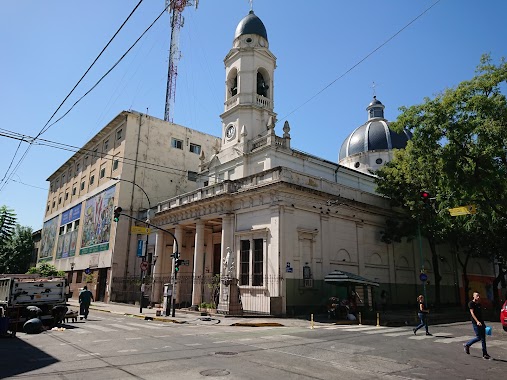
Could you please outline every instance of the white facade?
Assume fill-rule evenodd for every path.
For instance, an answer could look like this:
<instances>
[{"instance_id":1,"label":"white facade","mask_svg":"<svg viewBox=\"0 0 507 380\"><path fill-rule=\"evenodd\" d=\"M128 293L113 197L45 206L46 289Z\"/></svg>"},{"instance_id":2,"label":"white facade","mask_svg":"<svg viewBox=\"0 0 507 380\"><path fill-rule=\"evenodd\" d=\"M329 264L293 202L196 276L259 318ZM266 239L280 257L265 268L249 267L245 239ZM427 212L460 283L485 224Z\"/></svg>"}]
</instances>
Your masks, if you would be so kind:
<instances>
[{"instance_id":1,"label":"white facade","mask_svg":"<svg viewBox=\"0 0 507 380\"><path fill-rule=\"evenodd\" d=\"M224 60L226 77L221 149L213 155L201 157L200 187L193 191L161 202L152 222L173 234L178 242L180 258L190 265L180 267L175 295L177 305L198 307L202 302L218 301L208 291L214 275L223 275L228 249L232 253L233 273L238 280L242 307L245 312L280 314L289 314L309 309L317 310L325 304L328 297L343 291L325 283L324 276L336 269L347 271L378 282L396 304L413 304L417 293L421 291L419 276L422 265L433 279L430 250L425 241L420 252L416 241L387 245L380 240L387 219L396 217L387 200L376 194L372 175L366 171L356 170L292 149L290 145L290 127L288 121L282 126L276 123L274 100L276 57L270 52L266 31L260 19L251 12L238 25L232 48ZM441 295L442 302L458 302L460 280L454 259L445 247L438 247L441 263L442 286ZM177 249L172 236L158 230L157 235L155 278L169 279L173 270L170 254ZM365 288L355 288L368 306L378 297ZM156 303L161 296L161 287L154 289L153 297ZM384 162L390 157L387 151L380 154Z\"/></svg>"}]
</instances>

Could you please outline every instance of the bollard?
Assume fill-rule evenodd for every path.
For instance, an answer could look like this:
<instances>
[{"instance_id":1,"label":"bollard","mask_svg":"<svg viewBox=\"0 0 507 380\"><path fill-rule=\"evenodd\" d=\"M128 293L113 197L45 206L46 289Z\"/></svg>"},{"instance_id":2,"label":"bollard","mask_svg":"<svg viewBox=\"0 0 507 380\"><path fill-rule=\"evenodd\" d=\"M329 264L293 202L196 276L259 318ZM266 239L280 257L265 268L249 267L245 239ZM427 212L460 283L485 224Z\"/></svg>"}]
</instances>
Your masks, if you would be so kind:
<instances>
[{"instance_id":1,"label":"bollard","mask_svg":"<svg viewBox=\"0 0 507 380\"><path fill-rule=\"evenodd\" d=\"M359 325L363 325L362 324L361 312L360 311L358 316L359 324Z\"/></svg>"},{"instance_id":2,"label":"bollard","mask_svg":"<svg viewBox=\"0 0 507 380\"><path fill-rule=\"evenodd\" d=\"M375 326L379 327L380 326L379 321L379 314L377 311L377 325Z\"/></svg>"},{"instance_id":3,"label":"bollard","mask_svg":"<svg viewBox=\"0 0 507 380\"><path fill-rule=\"evenodd\" d=\"M311 314L311 329L314 329L314 323L313 314Z\"/></svg>"}]
</instances>

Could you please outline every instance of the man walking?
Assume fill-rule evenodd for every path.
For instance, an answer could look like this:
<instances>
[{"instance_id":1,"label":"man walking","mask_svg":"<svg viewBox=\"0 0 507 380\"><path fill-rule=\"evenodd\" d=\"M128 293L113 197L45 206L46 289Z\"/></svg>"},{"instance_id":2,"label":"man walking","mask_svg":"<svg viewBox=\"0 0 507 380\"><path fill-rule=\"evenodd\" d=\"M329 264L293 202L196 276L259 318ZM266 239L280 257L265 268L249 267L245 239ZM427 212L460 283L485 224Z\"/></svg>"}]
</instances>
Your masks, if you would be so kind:
<instances>
[{"instance_id":1,"label":"man walking","mask_svg":"<svg viewBox=\"0 0 507 380\"><path fill-rule=\"evenodd\" d=\"M470 311L473 328L476 335L476 337L472 339L468 342L464 344L464 350L466 354L470 354L470 346L479 341L481 341L482 345L482 349L483 359L489 360L491 358L487 352L486 343L486 335L485 331L486 327L482 314L482 311L480 301L480 295L478 292L474 292L472 301L470 301L468 306Z\"/></svg>"},{"instance_id":2,"label":"man walking","mask_svg":"<svg viewBox=\"0 0 507 380\"><path fill-rule=\"evenodd\" d=\"M91 301L94 301L93 295L91 291L88 290L86 284L83 289L80 293L79 295L80 311L80 320L83 320L83 315L86 320L89 313L89 307L91 303Z\"/></svg>"}]
</instances>

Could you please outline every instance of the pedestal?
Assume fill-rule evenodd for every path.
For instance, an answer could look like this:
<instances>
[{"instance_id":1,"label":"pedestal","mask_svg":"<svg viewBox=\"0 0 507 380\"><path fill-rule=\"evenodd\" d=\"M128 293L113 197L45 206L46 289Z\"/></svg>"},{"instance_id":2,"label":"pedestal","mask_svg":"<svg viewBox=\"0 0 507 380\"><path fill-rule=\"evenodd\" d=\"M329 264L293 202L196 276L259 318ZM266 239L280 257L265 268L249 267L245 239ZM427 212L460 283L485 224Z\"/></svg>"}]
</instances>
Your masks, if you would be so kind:
<instances>
[{"instance_id":1,"label":"pedestal","mask_svg":"<svg viewBox=\"0 0 507 380\"><path fill-rule=\"evenodd\" d=\"M217 313L226 315L237 316L241 316L243 312L242 306L240 302L239 295L238 279L232 278L225 278L221 280L221 290L219 304L217 309Z\"/></svg>"}]
</instances>

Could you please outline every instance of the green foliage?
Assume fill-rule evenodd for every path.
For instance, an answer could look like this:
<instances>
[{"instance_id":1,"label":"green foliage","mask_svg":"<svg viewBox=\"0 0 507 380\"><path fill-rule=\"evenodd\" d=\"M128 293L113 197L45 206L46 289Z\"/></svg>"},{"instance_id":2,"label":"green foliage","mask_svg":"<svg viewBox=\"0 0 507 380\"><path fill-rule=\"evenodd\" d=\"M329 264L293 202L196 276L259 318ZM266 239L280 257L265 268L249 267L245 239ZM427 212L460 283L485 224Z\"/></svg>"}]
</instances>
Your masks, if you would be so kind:
<instances>
[{"instance_id":1,"label":"green foliage","mask_svg":"<svg viewBox=\"0 0 507 380\"><path fill-rule=\"evenodd\" d=\"M0 273L8 273L13 274L18 273L25 273L29 267L32 256L34 250L34 246L32 238L32 229L28 227L23 227L17 224L11 237L11 238L0 247Z\"/></svg>"},{"instance_id":2,"label":"green foliage","mask_svg":"<svg viewBox=\"0 0 507 380\"><path fill-rule=\"evenodd\" d=\"M4 244L9 241L13 234L15 229L16 221L16 217L15 213L4 205L5 206L0 206L0 245Z\"/></svg>"},{"instance_id":3,"label":"green foliage","mask_svg":"<svg viewBox=\"0 0 507 380\"><path fill-rule=\"evenodd\" d=\"M470 256L492 257L502 255L507 242L505 227L507 217L507 100L501 92L501 85L507 83L507 64L503 58L498 65L493 64L489 55L481 57L475 78L461 83L455 88L447 89L433 99L426 98L422 104L401 108L401 114L391 126L394 130L408 129L414 134L406 149L396 152L393 160L377 172L377 191L389 198L393 206L405 211L408 219L420 225L421 233L430 243L437 287L439 283L438 262L434 246L438 242L445 240L457 251L465 254L464 266ZM476 203L478 212L474 215L451 217L447 209ZM384 238L386 242L397 241L401 234L411 235L410 229L399 232L387 224ZM433 199L429 208L418 198L421 190L429 191Z\"/></svg>"},{"instance_id":4,"label":"green foliage","mask_svg":"<svg viewBox=\"0 0 507 380\"><path fill-rule=\"evenodd\" d=\"M63 271L59 271L54 265L47 263L42 263L37 266L38 267L30 267L27 273L32 274L39 274L44 277L61 277L65 276L65 272Z\"/></svg>"}]
</instances>

